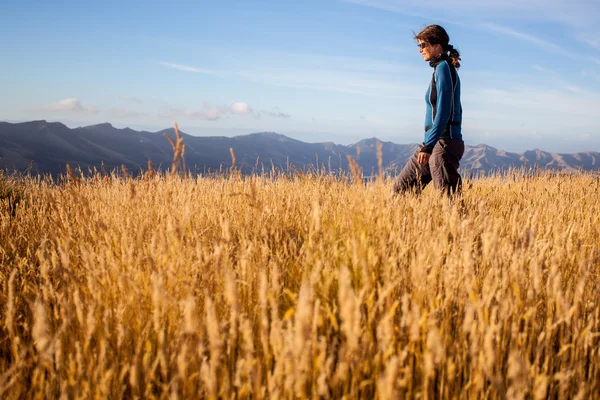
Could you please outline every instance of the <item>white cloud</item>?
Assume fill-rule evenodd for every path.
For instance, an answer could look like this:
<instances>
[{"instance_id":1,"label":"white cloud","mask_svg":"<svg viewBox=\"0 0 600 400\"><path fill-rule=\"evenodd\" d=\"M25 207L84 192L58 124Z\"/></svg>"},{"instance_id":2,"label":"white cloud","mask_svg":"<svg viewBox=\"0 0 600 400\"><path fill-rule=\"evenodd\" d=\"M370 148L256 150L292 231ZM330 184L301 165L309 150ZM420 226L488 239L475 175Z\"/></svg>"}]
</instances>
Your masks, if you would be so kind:
<instances>
[{"instance_id":1,"label":"white cloud","mask_svg":"<svg viewBox=\"0 0 600 400\"><path fill-rule=\"evenodd\" d=\"M218 120L226 113L226 109L209 104L206 102L201 110L196 110L189 108L176 108L170 107L164 110L160 115L162 117L175 118L186 117L186 118L203 120L214 121Z\"/></svg>"},{"instance_id":2,"label":"white cloud","mask_svg":"<svg viewBox=\"0 0 600 400\"><path fill-rule=\"evenodd\" d=\"M176 108L170 107L164 110L160 115L162 117L175 118L184 117L192 119L215 121L233 116L251 116L258 119L261 115L264 115L275 118L290 118L290 115L282 112L266 111L265 110L255 111L248 103L242 102L235 102L229 106L221 106L205 103L200 110L189 108Z\"/></svg>"},{"instance_id":3,"label":"white cloud","mask_svg":"<svg viewBox=\"0 0 600 400\"><path fill-rule=\"evenodd\" d=\"M38 109L45 111L59 112L80 113L96 113L99 111L96 107L84 106L79 99L75 98L67 98L53 103L48 104L41 107Z\"/></svg>"},{"instance_id":4,"label":"white cloud","mask_svg":"<svg viewBox=\"0 0 600 400\"><path fill-rule=\"evenodd\" d=\"M173 69L186 72L215 75L217 74L216 72L211 70L194 67L186 65L167 62L160 62L159 64L164 67Z\"/></svg>"},{"instance_id":5,"label":"white cloud","mask_svg":"<svg viewBox=\"0 0 600 400\"><path fill-rule=\"evenodd\" d=\"M259 118L262 116L267 116L273 118L291 118L291 116L278 110L274 111L262 110L256 111L245 102L237 102L232 104L229 108L229 110L232 114L245 116L246 115L250 115Z\"/></svg>"},{"instance_id":6,"label":"white cloud","mask_svg":"<svg viewBox=\"0 0 600 400\"><path fill-rule=\"evenodd\" d=\"M234 114L241 115L245 115L254 114L253 110L252 109L247 103L243 102L235 102L237 103L233 103L230 107L231 112Z\"/></svg>"},{"instance_id":7,"label":"white cloud","mask_svg":"<svg viewBox=\"0 0 600 400\"><path fill-rule=\"evenodd\" d=\"M221 108L216 106L205 104L204 109L204 111L197 112L192 115L196 115L202 119L215 120L219 119L220 118L222 114L227 113Z\"/></svg>"}]
</instances>

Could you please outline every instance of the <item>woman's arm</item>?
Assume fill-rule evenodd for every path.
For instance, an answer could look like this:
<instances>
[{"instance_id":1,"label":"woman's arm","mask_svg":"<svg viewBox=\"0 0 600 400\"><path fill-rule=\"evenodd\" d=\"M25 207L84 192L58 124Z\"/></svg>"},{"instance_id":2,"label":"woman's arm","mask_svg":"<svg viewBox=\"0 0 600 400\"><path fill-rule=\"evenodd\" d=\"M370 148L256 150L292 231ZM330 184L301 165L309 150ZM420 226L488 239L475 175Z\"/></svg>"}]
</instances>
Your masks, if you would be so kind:
<instances>
[{"instance_id":1,"label":"woman's arm","mask_svg":"<svg viewBox=\"0 0 600 400\"><path fill-rule=\"evenodd\" d=\"M425 134L424 146L422 152L430 154L438 140L448 123L452 109L453 93L453 85L451 75L450 68L447 62L442 62L437 67L435 73L435 78L437 95L436 104L436 112L435 117L432 122L432 126Z\"/></svg>"}]
</instances>

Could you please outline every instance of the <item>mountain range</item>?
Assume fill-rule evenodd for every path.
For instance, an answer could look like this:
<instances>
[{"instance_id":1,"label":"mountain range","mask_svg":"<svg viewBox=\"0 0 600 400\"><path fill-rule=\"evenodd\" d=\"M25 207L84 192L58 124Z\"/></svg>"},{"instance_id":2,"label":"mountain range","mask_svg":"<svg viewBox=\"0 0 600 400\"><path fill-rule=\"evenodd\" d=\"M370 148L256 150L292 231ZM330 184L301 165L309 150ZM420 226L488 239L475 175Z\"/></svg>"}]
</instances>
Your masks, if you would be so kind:
<instances>
[{"instance_id":1,"label":"mountain range","mask_svg":"<svg viewBox=\"0 0 600 400\"><path fill-rule=\"evenodd\" d=\"M119 168L123 165L133 174L147 169L149 159L157 170L170 168L173 157L173 149L165 135L175 138L174 128L156 132L138 131L129 128L119 129L107 123L71 129L60 122L48 122L43 120L20 123L0 122L0 169L12 171L29 171L33 173L58 175L66 172L66 164L86 171L103 166L108 171ZM295 167L304 170L317 167L327 170L349 170L348 154L353 157L367 176L377 172L378 168L377 147L378 138L366 139L351 145L340 145L329 142L319 143L306 143L271 131L231 137L200 137L181 133L185 147L185 160L187 169L195 173L207 173L229 168L232 162L230 148L234 152L237 166L245 173L268 171L273 167L285 170ZM472 173L496 171L512 167L533 166L571 171L576 170L595 170L600 168L600 152L585 152L570 154L562 154L533 150L520 153L511 153L482 144L475 146L466 146L460 169ZM382 142L383 167L389 172L401 168L417 148L417 144L397 144L390 142Z\"/></svg>"}]
</instances>

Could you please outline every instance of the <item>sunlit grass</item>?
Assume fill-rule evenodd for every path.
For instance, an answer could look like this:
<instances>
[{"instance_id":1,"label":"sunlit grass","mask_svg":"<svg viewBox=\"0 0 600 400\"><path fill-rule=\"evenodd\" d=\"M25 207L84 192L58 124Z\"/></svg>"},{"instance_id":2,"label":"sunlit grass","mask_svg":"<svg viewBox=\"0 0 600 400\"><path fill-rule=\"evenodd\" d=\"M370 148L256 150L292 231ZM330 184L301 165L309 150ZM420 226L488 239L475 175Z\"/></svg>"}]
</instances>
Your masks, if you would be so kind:
<instances>
[{"instance_id":1,"label":"sunlit grass","mask_svg":"<svg viewBox=\"0 0 600 400\"><path fill-rule=\"evenodd\" d=\"M31 178L21 182L17 205L0 204L0 397L5 398L168 398L342 398L548 398L592 398L600 393L600 209L598 176L590 173L567 175L543 173L527 178L514 171L465 183L464 200L451 203L428 188L421 196L391 197L392 181L359 184L323 175L242 177L234 173L218 177L181 178L176 175L154 173L138 180L113 177L80 178L58 185Z\"/></svg>"}]
</instances>

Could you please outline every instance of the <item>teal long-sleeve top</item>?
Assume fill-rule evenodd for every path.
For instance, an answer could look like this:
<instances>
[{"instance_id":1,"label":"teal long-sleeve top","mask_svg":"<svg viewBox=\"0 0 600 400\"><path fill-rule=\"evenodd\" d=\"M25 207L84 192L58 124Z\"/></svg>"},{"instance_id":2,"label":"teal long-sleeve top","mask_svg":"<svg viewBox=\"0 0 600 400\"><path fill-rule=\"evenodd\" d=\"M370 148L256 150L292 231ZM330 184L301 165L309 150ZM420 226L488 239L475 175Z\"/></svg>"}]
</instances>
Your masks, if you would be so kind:
<instances>
[{"instance_id":1,"label":"teal long-sleeve top","mask_svg":"<svg viewBox=\"0 0 600 400\"><path fill-rule=\"evenodd\" d=\"M455 83L447 60L442 60L436 63L433 63L434 71L432 79L425 96L426 101L425 132L422 151L431 154L434 146L440 138L462 139L462 132L461 128L462 116L462 108L460 98L460 93L461 89L459 75L455 73Z\"/></svg>"}]
</instances>

